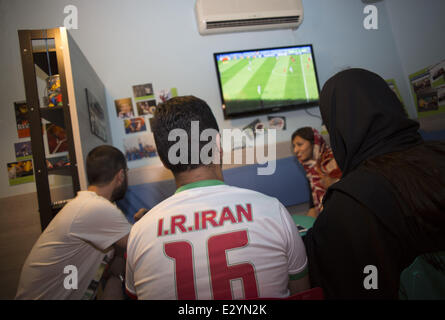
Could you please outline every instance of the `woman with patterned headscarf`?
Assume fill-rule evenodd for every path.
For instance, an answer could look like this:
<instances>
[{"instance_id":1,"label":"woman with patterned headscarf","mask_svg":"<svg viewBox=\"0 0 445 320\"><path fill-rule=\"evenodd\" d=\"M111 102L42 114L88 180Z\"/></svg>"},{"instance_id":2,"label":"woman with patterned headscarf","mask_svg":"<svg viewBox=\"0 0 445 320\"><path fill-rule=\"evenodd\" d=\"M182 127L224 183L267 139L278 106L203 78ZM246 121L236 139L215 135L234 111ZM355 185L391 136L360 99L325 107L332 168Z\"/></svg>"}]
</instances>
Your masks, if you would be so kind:
<instances>
[{"instance_id":1,"label":"woman with patterned headscarf","mask_svg":"<svg viewBox=\"0 0 445 320\"><path fill-rule=\"evenodd\" d=\"M323 208L322 201L327 189L341 178L341 172L333 156L332 151L318 131L310 127L304 127L295 131L292 136L292 140L293 150L299 161L303 167L306 173L310 188L310 209L308 213L309 216L317 217Z\"/></svg>"}]
</instances>

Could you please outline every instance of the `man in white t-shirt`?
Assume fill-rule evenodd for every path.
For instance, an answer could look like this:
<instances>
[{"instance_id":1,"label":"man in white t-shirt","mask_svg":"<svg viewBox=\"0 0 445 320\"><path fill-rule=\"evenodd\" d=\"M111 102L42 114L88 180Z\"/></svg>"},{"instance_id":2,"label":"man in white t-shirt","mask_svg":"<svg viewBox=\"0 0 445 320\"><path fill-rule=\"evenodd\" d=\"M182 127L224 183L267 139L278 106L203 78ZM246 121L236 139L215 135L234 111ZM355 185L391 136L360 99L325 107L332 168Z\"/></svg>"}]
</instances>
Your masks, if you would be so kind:
<instances>
[{"instance_id":1,"label":"man in white t-shirt","mask_svg":"<svg viewBox=\"0 0 445 320\"><path fill-rule=\"evenodd\" d=\"M87 156L86 165L89 184L88 191L80 191L75 198L68 202L43 232L33 247L23 266L17 292L16 299L86 299L94 297L97 285L103 270L103 266L115 255L112 271L119 273L109 278L108 283L117 283L116 278L124 273L123 255L131 226L122 212L113 202L123 197L127 188L127 168L125 158L121 151L111 146L101 146L92 150ZM119 260L122 266L119 268Z\"/></svg>"},{"instance_id":2,"label":"man in white t-shirt","mask_svg":"<svg viewBox=\"0 0 445 320\"><path fill-rule=\"evenodd\" d=\"M286 297L297 292L310 289L305 248L292 219L283 205L276 199L254 191L224 185L220 161L222 154L218 125L209 107L204 101L192 96L173 98L157 107L151 126L160 158L166 168L173 172L178 189L174 195L157 205L133 227L128 240L126 282L127 294L134 298L143 299L244 299L262 297ZM210 141L197 141L205 129ZM196 159L196 154L206 153L211 161L202 158ZM178 142L171 136L180 137Z\"/></svg>"}]
</instances>

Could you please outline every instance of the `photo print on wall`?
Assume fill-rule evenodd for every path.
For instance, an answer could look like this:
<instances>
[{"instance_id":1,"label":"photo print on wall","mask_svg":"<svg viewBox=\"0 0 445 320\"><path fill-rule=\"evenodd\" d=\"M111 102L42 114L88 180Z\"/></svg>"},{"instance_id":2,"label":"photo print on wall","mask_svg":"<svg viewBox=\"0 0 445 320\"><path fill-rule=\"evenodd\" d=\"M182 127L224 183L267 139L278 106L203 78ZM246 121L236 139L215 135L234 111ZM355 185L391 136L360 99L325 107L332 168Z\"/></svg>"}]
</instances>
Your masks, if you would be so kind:
<instances>
[{"instance_id":1,"label":"photo print on wall","mask_svg":"<svg viewBox=\"0 0 445 320\"><path fill-rule=\"evenodd\" d=\"M418 113L418 117L422 118L441 113L445 113L445 60L444 60L434 65L430 66L410 75L409 77L411 85L411 89L414 97L414 102Z\"/></svg>"},{"instance_id":2,"label":"photo print on wall","mask_svg":"<svg viewBox=\"0 0 445 320\"><path fill-rule=\"evenodd\" d=\"M141 132L147 130L145 120L143 117L136 117L138 118L123 119L124 123L125 133L128 134Z\"/></svg>"},{"instance_id":3,"label":"photo print on wall","mask_svg":"<svg viewBox=\"0 0 445 320\"><path fill-rule=\"evenodd\" d=\"M155 110L156 110L156 100L147 100L149 101L144 101L138 102L136 103L138 115L140 116L149 115L153 115Z\"/></svg>"},{"instance_id":4,"label":"photo print on wall","mask_svg":"<svg viewBox=\"0 0 445 320\"><path fill-rule=\"evenodd\" d=\"M286 130L286 117L282 116L268 116L269 129L284 130Z\"/></svg>"},{"instance_id":5,"label":"photo print on wall","mask_svg":"<svg viewBox=\"0 0 445 320\"><path fill-rule=\"evenodd\" d=\"M15 154L16 158L17 161L21 160L30 159L32 155L31 141L26 141L24 142L14 143Z\"/></svg>"},{"instance_id":6,"label":"photo print on wall","mask_svg":"<svg viewBox=\"0 0 445 320\"><path fill-rule=\"evenodd\" d=\"M133 90L135 101L153 99L154 97L153 85L151 83L147 83L145 84L137 85L133 86Z\"/></svg>"},{"instance_id":7,"label":"photo print on wall","mask_svg":"<svg viewBox=\"0 0 445 320\"><path fill-rule=\"evenodd\" d=\"M162 103L174 97L178 96L177 88L172 88L170 89L162 89L156 92L156 100L158 103Z\"/></svg>"},{"instance_id":8,"label":"photo print on wall","mask_svg":"<svg viewBox=\"0 0 445 320\"><path fill-rule=\"evenodd\" d=\"M260 121L261 120L257 118L250 123L244 127L242 129L250 139L254 140L257 135L258 134L263 133L262 129L266 130L266 128L265 124Z\"/></svg>"},{"instance_id":9,"label":"photo print on wall","mask_svg":"<svg viewBox=\"0 0 445 320\"><path fill-rule=\"evenodd\" d=\"M147 158L157 157L157 153L155 145L154 140L153 134L146 133L141 135L133 136L124 139L124 146L125 154L127 161L133 161L142 159Z\"/></svg>"},{"instance_id":10,"label":"photo print on wall","mask_svg":"<svg viewBox=\"0 0 445 320\"><path fill-rule=\"evenodd\" d=\"M30 159L21 161L8 163L7 166L9 185L12 186L27 183L34 182L33 165L32 160Z\"/></svg>"},{"instance_id":11,"label":"photo print on wall","mask_svg":"<svg viewBox=\"0 0 445 320\"><path fill-rule=\"evenodd\" d=\"M123 99L119 99L115 100L116 113L117 117L122 118L122 119L134 117L132 99L130 98L121 98Z\"/></svg>"},{"instance_id":12,"label":"photo print on wall","mask_svg":"<svg viewBox=\"0 0 445 320\"><path fill-rule=\"evenodd\" d=\"M27 105L25 101L20 101L22 102L14 102L14 105L16 120L18 136L19 138L23 138L30 137L30 124L28 118L28 109Z\"/></svg>"}]
</instances>

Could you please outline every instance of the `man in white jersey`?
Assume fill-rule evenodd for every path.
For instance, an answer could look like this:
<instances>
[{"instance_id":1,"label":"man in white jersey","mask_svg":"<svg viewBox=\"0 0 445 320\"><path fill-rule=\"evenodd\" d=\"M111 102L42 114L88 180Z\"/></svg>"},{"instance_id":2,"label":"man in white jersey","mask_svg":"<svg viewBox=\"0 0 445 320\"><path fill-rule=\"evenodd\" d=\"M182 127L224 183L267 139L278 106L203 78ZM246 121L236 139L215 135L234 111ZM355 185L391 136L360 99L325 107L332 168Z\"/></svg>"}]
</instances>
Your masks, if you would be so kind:
<instances>
[{"instance_id":1,"label":"man in white jersey","mask_svg":"<svg viewBox=\"0 0 445 320\"><path fill-rule=\"evenodd\" d=\"M286 297L297 292L309 289L305 248L292 219L283 205L276 199L254 191L224 185L220 161L222 154L218 125L209 107L204 101L192 96L173 98L158 106L151 124L159 156L165 167L173 172L177 187L176 193L153 208L133 227L128 240L126 282L127 295L140 299L245 299L261 297ZM193 138L194 121L199 121L199 137L205 129L213 129L214 134L210 136L212 149L203 149L209 142ZM188 147L180 162L172 161L178 155L175 141L168 136L175 131ZM201 154L201 150L206 150L213 162L197 161L193 152Z\"/></svg>"},{"instance_id":2,"label":"man in white jersey","mask_svg":"<svg viewBox=\"0 0 445 320\"><path fill-rule=\"evenodd\" d=\"M101 267L113 253L113 244L116 250L112 271L114 276L110 277L107 283L105 295L114 298L123 297L122 284L117 277L123 275L125 266L123 255L131 226L122 212L112 202L124 197L127 187L127 168L125 158L121 151L111 146L101 146L92 150L87 156L86 167L89 184L88 191L80 191L75 198L67 203L51 222L38 239L26 260L22 269L16 299L81 299L94 298L95 290L100 277Z\"/></svg>"}]
</instances>

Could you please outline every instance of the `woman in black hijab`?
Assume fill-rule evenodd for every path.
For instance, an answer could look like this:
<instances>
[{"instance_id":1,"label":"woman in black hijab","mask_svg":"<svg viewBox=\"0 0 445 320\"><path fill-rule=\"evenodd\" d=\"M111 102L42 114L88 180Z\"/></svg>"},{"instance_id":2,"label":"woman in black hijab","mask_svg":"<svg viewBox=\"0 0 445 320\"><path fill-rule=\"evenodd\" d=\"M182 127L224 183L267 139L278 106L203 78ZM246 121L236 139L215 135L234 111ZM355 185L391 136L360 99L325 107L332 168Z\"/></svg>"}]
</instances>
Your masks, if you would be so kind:
<instances>
[{"instance_id":1,"label":"woman in black hijab","mask_svg":"<svg viewBox=\"0 0 445 320\"><path fill-rule=\"evenodd\" d=\"M397 299L401 273L418 255L445 250L445 142L424 142L418 132L419 124L407 117L399 100L381 77L364 69L350 69L339 73L327 81L321 93L320 107L323 120L329 132L334 157L343 173L342 179L329 188L323 202L325 208L305 237L305 241L309 262L309 272L313 286L322 286L327 298L339 299L348 298L372 298Z\"/></svg>"}]
</instances>

